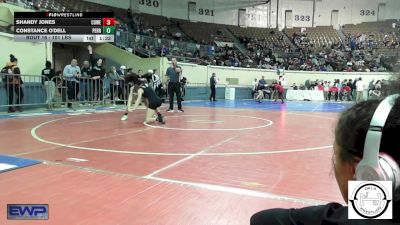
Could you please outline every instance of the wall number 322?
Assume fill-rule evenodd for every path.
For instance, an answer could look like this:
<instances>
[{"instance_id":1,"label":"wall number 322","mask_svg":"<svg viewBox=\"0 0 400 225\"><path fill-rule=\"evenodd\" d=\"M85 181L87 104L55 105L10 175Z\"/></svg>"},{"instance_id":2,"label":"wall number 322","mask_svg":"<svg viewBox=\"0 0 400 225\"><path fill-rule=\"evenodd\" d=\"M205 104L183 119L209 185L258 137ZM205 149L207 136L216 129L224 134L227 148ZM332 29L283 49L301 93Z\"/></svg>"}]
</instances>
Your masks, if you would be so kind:
<instances>
[{"instance_id":1,"label":"wall number 322","mask_svg":"<svg viewBox=\"0 0 400 225\"><path fill-rule=\"evenodd\" d=\"M375 10L360 10L360 15L363 16L375 16Z\"/></svg>"}]
</instances>

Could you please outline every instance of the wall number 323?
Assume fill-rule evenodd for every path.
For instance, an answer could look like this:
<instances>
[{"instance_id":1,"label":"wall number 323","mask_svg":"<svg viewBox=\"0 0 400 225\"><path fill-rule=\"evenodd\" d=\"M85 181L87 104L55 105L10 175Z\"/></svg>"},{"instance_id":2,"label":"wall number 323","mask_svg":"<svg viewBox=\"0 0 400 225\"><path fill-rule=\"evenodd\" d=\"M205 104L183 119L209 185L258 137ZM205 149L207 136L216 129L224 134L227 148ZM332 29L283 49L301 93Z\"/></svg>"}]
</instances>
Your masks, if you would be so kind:
<instances>
[{"instance_id":1,"label":"wall number 323","mask_svg":"<svg viewBox=\"0 0 400 225\"><path fill-rule=\"evenodd\" d=\"M310 19L310 16L299 15L295 15L295 21L310 21L311 17Z\"/></svg>"}]
</instances>

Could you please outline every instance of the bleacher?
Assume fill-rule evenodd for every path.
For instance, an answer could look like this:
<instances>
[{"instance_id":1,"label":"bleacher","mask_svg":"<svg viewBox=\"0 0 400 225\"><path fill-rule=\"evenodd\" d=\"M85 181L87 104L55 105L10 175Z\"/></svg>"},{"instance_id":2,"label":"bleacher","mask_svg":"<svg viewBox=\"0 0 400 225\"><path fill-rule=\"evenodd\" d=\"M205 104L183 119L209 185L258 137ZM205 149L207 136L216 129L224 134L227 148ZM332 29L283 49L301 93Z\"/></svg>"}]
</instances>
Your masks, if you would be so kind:
<instances>
[{"instance_id":1,"label":"bleacher","mask_svg":"<svg viewBox=\"0 0 400 225\"><path fill-rule=\"evenodd\" d=\"M235 26L228 26L228 28L236 37L243 38L257 38L257 40L264 40L268 42L268 43L272 43L279 46L282 46L287 44L284 40L279 38L283 35L279 30L275 29L261 28L248 27L246 28Z\"/></svg>"},{"instance_id":2,"label":"bleacher","mask_svg":"<svg viewBox=\"0 0 400 225\"><path fill-rule=\"evenodd\" d=\"M167 18L162 16L147 14L135 14L136 18L142 22L142 26L145 27L153 29L157 34L158 37L162 37L170 39L178 39L182 41L185 41L189 39L185 34L179 27L182 22L181 20ZM180 37L175 34L180 33Z\"/></svg>"},{"instance_id":3,"label":"bleacher","mask_svg":"<svg viewBox=\"0 0 400 225\"><path fill-rule=\"evenodd\" d=\"M193 22L185 21L181 20L181 27L184 33L186 34L198 43L211 44L215 41L218 41L233 42L233 39L229 37L225 30L224 25L215 24L209 23L197 22Z\"/></svg>"},{"instance_id":4,"label":"bleacher","mask_svg":"<svg viewBox=\"0 0 400 225\"><path fill-rule=\"evenodd\" d=\"M312 45L314 49L320 49L326 47L324 48L328 48L333 44L335 44L341 41L339 35L335 29L334 30L332 26L319 26L311 28L306 28L306 38L308 39L308 43ZM287 37L292 38L295 33L299 35L301 34L301 28L294 28L290 29L285 29L284 32L289 36Z\"/></svg>"},{"instance_id":5,"label":"bleacher","mask_svg":"<svg viewBox=\"0 0 400 225\"><path fill-rule=\"evenodd\" d=\"M363 34L365 34L367 38L377 42L379 48L386 48L384 42L389 41L399 41L399 30L396 28L392 28L392 24L398 22L395 20L385 20L387 21L373 22L365 22L357 25L351 24L344 25L342 30L345 35L350 36L357 36Z\"/></svg>"},{"instance_id":6,"label":"bleacher","mask_svg":"<svg viewBox=\"0 0 400 225\"><path fill-rule=\"evenodd\" d=\"M301 28L286 29L282 32L276 29L265 28L243 27L201 22L191 22L186 20L167 18L167 17L142 13L134 13L128 17L128 9L117 8L80 0L71 0L67 1L57 0L36 0L32 1L24 0L25 4L30 5L37 10L92 12L109 11L114 12L116 18L121 24L115 28L120 32L124 32L115 44L120 47L136 54L141 51L145 57L160 55L160 50L164 47L168 48L168 56L173 56L193 58L199 57L212 62L221 61L226 65L229 60L238 59L242 65L258 66L258 62L272 52L276 56L291 57L285 54L292 54L304 47L314 52L331 49L332 45L342 42L341 47L333 46L337 50L344 51L349 44L348 39L340 39L344 36L330 26L322 26L306 29L305 33L301 33ZM398 46L399 36L399 31L391 26L394 20L379 22L368 22L356 25L345 25L342 30L346 36L356 36L362 33L366 35L369 40L373 39L381 52L374 52L374 56L385 55L397 55L396 53L384 51L393 49L392 42ZM246 49L239 50L235 48L230 49L220 48L221 44L215 41L234 42L236 38L240 40ZM3 31L7 28L3 27Z\"/></svg>"},{"instance_id":7,"label":"bleacher","mask_svg":"<svg viewBox=\"0 0 400 225\"><path fill-rule=\"evenodd\" d=\"M40 0L33 3L36 7L44 9L49 9L53 11L62 11L60 12L68 11L66 7L58 2L54 0Z\"/></svg>"}]
</instances>

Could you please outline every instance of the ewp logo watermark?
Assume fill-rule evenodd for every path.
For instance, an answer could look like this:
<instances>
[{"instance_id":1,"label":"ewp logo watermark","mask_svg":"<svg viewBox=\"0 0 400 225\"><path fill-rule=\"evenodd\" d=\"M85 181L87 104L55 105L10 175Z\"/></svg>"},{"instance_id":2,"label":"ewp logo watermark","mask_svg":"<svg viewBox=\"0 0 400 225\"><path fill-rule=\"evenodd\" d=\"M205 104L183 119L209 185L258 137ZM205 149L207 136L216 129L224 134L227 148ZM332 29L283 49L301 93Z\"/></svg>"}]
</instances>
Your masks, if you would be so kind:
<instances>
[{"instance_id":1,"label":"ewp logo watermark","mask_svg":"<svg viewBox=\"0 0 400 225\"><path fill-rule=\"evenodd\" d=\"M7 204L7 219L10 220L48 220L49 216L49 209L48 204Z\"/></svg>"},{"instance_id":2,"label":"ewp logo watermark","mask_svg":"<svg viewBox=\"0 0 400 225\"><path fill-rule=\"evenodd\" d=\"M348 186L348 201L348 219L392 219L393 214L392 199L392 185L393 185L391 181L349 181Z\"/></svg>"}]
</instances>

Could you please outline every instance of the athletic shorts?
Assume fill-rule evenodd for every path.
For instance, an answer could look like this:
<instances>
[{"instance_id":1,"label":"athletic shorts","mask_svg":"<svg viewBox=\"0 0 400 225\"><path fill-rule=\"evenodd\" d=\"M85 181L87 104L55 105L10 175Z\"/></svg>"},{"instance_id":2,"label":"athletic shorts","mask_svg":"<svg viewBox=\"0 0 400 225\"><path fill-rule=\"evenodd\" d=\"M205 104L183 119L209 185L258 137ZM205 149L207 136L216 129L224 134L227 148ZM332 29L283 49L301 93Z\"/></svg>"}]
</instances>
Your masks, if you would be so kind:
<instances>
[{"instance_id":1,"label":"athletic shorts","mask_svg":"<svg viewBox=\"0 0 400 225\"><path fill-rule=\"evenodd\" d=\"M149 104L149 108L155 110L162 105L162 100L160 99L154 102L150 103Z\"/></svg>"}]
</instances>

